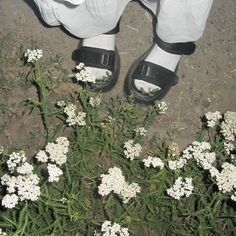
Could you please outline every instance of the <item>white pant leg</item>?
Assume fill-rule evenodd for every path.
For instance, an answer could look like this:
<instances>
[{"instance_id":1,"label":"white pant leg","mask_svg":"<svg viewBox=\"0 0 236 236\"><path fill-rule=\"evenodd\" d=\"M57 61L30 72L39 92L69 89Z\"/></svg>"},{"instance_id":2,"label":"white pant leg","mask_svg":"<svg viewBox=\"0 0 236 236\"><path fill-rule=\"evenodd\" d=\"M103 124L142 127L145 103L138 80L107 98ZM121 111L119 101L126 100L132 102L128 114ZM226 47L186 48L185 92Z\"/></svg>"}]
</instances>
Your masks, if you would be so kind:
<instances>
[{"instance_id":1,"label":"white pant leg","mask_svg":"<svg viewBox=\"0 0 236 236\"><path fill-rule=\"evenodd\" d=\"M60 24L60 23L57 19L54 13L54 8L57 6L54 6L54 1L52 0L34 0L34 1L38 7L40 12L41 16L46 23L51 26L59 26Z\"/></svg>"},{"instance_id":2,"label":"white pant leg","mask_svg":"<svg viewBox=\"0 0 236 236\"><path fill-rule=\"evenodd\" d=\"M190 42L198 40L202 35L205 28L206 23L209 12L213 2L213 0L160 0L159 13L157 16L158 21L157 26L157 35L164 41L170 43L186 42Z\"/></svg>"},{"instance_id":3,"label":"white pant leg","mask_svg":"<svg viewBox=\"0 0 236 236\"><path fill-rule=\"evenodd\" d=\"M62 24L69 32L78 37L82 38L86 38L107 32L116 27L116 25L126 6L130 0L86 0L81 4L76 6L74 5L68 4L63 1L59 0L34 0L38 6L41 14L46 23L53 26Z\"/></svg>"}]
</instances>

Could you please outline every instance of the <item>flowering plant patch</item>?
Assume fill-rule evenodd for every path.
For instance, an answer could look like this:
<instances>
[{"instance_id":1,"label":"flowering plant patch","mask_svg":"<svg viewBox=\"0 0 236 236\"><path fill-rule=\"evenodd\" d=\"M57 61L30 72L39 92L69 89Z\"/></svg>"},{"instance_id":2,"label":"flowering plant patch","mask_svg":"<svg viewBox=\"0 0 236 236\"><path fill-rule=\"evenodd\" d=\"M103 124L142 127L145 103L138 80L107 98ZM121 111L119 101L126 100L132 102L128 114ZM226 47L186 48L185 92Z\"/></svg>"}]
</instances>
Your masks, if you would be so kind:
<instances>
[{"instance_id":1,"label":"flowering plant patch","mask_svg":"<svg viewBox=\"0 0 236 236\"><path fill-rule=\"evenodd\" d=\"M25 53L30 69L28 77L37 90L38 94L38 101L34 98L28 99L27 104L31 111L38 112L42 119L45 131L45 144L41 145L34 151L35 155L26 157L27 153L20 151L10 150L6 147L0 147L0 175L1 179L0 194L1 207L0 218L0 234L7 235L79 235L114 236L143 235L171 235L215 235L224 228L225 235L233 235L235 230L235 206L236 192L235 160L236 112L228 112L222 114L220 112L206 113L203 127L196 139L191 141L189 146L180 153L178 145L168 140L158 140L150 136L149 131L153 121L158 122L159 116L167 112L167 106L165 102L157 102L153 107L143 108L133 103L132 97L127 100L119 97L115 97L103 99L102 95L94 93L76 84L76 91L65 96L58 95L57 99L52 100L52 93L53 83L52 75L42 71L42 50L29 50ZM91 83L90 75L84 71L86 65L81 64L76 68L83 73L77 76L78 80ZM70 85L73 81L67 81Z\"/></svg>"}]
</instances>

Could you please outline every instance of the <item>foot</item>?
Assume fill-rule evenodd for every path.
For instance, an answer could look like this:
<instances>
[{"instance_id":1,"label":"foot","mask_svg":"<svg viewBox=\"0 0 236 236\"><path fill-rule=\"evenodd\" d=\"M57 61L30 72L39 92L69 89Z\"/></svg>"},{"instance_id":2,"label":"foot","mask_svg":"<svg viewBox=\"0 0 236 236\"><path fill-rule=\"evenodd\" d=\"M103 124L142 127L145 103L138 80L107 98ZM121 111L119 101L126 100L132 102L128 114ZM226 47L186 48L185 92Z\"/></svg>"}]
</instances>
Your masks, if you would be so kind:
<instances>
[{"instance_id":1,"label":"foot","mask_svg":"<svg viewBox=\"0 0 236 236\"><path fill-rule=\"evenodd\" d=\"M145 61L151 62L158 65L163 67L173 72L174 72L179 62L181 55L169 53L160 48L156 43L149 55L146 57ZM161 88L155 85L141 80L136 80L135 78L134 83L135 87L139 90L144 92L147 93L160 90Z\"/></svg>"},{"instance_id":2,"label":"foot","mask_svg":"<svg viewBox=\"0 0 236 236\"><path fill-rule=\"evenodd\" d=\"M82 44L82 46L91 47L114 51L115 49L115 34L111 35L102 34L100 35L95 36L85 39L83 39ZM102 80L109 75L113 74L112 73L111 71L104 69L97 68L93 67L86 67L96 78L96 80Z\"/></svg>"}]
</instances>

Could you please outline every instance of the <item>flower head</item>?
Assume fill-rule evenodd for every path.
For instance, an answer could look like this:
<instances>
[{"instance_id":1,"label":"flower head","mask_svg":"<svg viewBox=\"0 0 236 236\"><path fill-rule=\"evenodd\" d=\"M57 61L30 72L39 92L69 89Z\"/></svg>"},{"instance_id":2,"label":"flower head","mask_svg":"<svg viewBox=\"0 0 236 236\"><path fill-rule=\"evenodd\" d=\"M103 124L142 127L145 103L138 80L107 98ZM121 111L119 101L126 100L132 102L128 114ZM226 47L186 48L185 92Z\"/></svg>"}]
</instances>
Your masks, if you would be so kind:
<instances>
[{"instance_id":1,"label":"flower head","mask_svg":"<svg viewBox=\"0 0 236 236\"><path fill-rule=\"evenodd\" d=\"M135 133L138 135L142 136L146 136L147 132L147 130L143 127L138 127L134 129Z\"/></svg>"},{"instance_id":2,"label":"flower head","mask_svg":"<svg viewBox=\"0 0 236 236\"><path fill-rule=\"evenodd\" d=\"M4 206L6 208L10 208L10 209L14 208L17 204L19 200L18 196L15 194L7 194L3 197L2 202L2 206Z\"/></svg>"},{"instance_id":3,"label":"flower head","mask_svg":"<svg viewBox=\"0 0 236 236\"><path fill-rule=\"evenodd\" d=\"M108 174L102 174L101 177L102 178L101 183L98 187L98 193L103 196L106 196L113 192L118 195L122 198L124 203L126 203L132 198L136 197L136 194L140 192L140 187L139 185L135 183L130 183L132 184L127 183L124 176L123 175L121 170L117 167L113 167L108 170Z\"/></svg>"},{"instance_id":4,"label":"flower head","mask_svg":"<svg viewBox=\"0 0 236 236\"><path fill-rule=\"evenodd\" d=\"M92 107L96 107L100 105L101 101L101 99L97 97L90 97L89 101L89 105Z\"/></svg>"},{"instance_id":5,"label":"flower head","mask_svg":"<svg viewBox=\"0 0 236 236\"><path fill-rule=\"evenodd\" d=\"M182 177L178 177L174 184L171 188L167 189L167 194L175 199L180 200L180 198L185 196L188 197L191 195L194 188L192 184L192 178L185 178L185 181Z\"/></svg>"},{"instance_id":6,"label":"flower head","mask_svg":"<svg viewBox=\"0 0 236 236\"><path fill-rule=\"evenodd\" d=\"M144 165L145 167L149 167L151 166L155 168L157 167L161 169L165 168L164 167L164 164L162 160L160 158L156 157L149 156L145 159L143 159Z\"/></svg>"},{"instance_id":7,"label":"flower head","mask_svg":"<svg viewBox=\"0 0 236 236\"><path fill-rule=\"evenodd\" d=\"M236 132L236 112L232 112L228 111L224 114L224 120L221 124L221 132L227 141L233 141L235 140Z\"/></svg>"},{"instance_id":8,"label":"flower head","mask_svg":"<svg viewBox=\"0 0 236 236\"><path fill-rule=\"evenodd\" d=\"M49 163L47 167L49 176L48 181L51 182L58 182L59 180L59 178L62 174L63 176L63 173L61 169L56 166L57 165L51 164Z\"/></svg>"},{"instance_id":9,"label":"flower head","mask_svg":"<svg viewBox=\"0 0 236 236\"><path fill-rule=\"evenodd\" d=\"M137 143L135 144L134 145L134 140L130 140L124 143L124 154L127 159L133 160L134 158L139 156L142 150L142 149L141 145Z\"/></svg>"},{"instance_id":10,"label":"flower head","mask_svg":"<svg viewBox=\"0 0 236 236\"><path fill-rule=\"evenodd\" d=\"M24 55L25 58L27 58L27 62L35 63L36 62L41 58L43 57L42 51L41 49L37 49L33 50L27 49Z\"/></svg>"},{"instance_id":11,"label":"flower head","mask_svg":"<svg viewBox=\"0 0 236 236\"><path fill-rule=\"evenodd\" d=\"M78 124L76 125L82 126L86 125L85 116L86 118L86 113L82 112L77 112L77 109L75 105L74 104L70 104L64 108L64 112L67 116L67 120L66 121L70 127L71 126Z\"/></svg>"},{"instance_id":12,"label":"flower head","mask_svg":"<svg viewBox=\"0 0 236 236\"><path fill-rule=\"evenodd\" d=\"M80 63L80 64L76 66L76 69L80 71L74 75L78 82L79 81L93 83L97 82L96 81L96 78L92 73L87 67L86 68L84 63Z\"/></svg>"},{"instance_id":13,"label":"flower head","mask_svg":"<svg viewBox=\"0 0 236 236\"><path fill-rule=\"evenodd\" d=\"M112 224L112 222L110 221L106 221L102 224L101 229L101 231L103 236L129 236L128 229L129 228L123 228L117 223Z\"/></svg>"},{"instance_id":14,"label":"flower head","mask_svg":"<svg viewBox=\"0 0 236 236\"><path fill-rule=\"evenodd\" d=\"M214 112L207 112L205 115L205 116L207 120L207 126L213 128L215 127L217 123L222 117L221 113L218 111Z\"/></svg>"}]
</instances>

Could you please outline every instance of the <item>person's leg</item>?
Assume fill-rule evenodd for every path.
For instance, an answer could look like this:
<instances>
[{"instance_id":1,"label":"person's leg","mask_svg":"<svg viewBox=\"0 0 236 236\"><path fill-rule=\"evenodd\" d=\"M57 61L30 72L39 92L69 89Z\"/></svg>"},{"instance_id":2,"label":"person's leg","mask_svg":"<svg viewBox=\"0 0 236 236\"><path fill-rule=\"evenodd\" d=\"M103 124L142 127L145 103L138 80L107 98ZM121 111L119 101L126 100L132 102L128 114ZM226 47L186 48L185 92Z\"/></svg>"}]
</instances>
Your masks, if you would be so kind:
<instances>
[{"instance_id":1,"label":"person's leg","mask_svg":"<svg viewBox=\"0 0 236 236\"><path fill-rule=\"evenodd\" d=\"M81 4L76 6L65 2L61 0L35 0L35 2L38 6L42 16L46 23L53 26L58 25L62 25L66 29L72 34L82 39L81 41L81 45L84 49L86 47L107 50L110 55L115 49L115 36L119 31L117 24L126 6L130 0L86 0ZM96 77L98 80L102 78L107 75L108 70L102 68L90 67L87 66Z\"/></svg>"},{"instance_id":2,"label":"person's leg","mask_svg":"<svg viewBox=\"0 0 236 236\"><path fill-rule=\"evenodd\" d=\"M213 0L160 0L160 4L158 4L157 23L157 35L155 35L154 40L156 43L152 49L150 53L145 60L146 61L159 65L169 70L174 72L177 66L182 54L192 54L195 48L192 42L196 41L200 38L203 33L208 15L212 4ZM153 84L140 80L135 80L135 86L140 90L142 89L146 92L151 91L155 89L159 89L159 87Z\"/></svg>"},{"instance_id":3,"label":"person's leg","mask_svg":"<svg viewBox=\"0 0 236 236\"><path fill-rule=\"evenodd\" d=\"M84 39L83 38L81 46L88 47L97 48L113 51L115 50L115 38L117 33L118 35L119 31L119 20L115 28L103 34L98 35ZM104 69L97 68L93 67L88 67L92 74L95 74L97 79L100 80L107 76L108 74L111 75L111 71Z\"/></svg>"}]
</instances>

